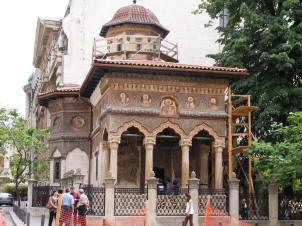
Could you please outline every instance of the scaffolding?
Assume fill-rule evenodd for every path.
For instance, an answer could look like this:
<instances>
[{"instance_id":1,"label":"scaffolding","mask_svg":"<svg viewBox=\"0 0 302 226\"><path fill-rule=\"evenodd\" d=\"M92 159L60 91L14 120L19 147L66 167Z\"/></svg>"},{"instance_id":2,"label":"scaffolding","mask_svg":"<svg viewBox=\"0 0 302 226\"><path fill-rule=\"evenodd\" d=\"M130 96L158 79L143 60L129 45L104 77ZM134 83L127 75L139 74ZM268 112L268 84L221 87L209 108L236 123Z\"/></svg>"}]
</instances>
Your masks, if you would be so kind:
<instances>
[{"instance_id":1,"label":"scaffolding","mask_svg":"<svg viewBox=\"0 0 302 226\"><path fill-rule=\"evenodd\" d=\"M252 124L251 113L257 109L257 107L251 105L251 95L236 95L231 93L231 89L228 87L228 160L229 164L228 169L228 176L230 180L232 178L233 166L233 155L243 153L246 149L250 149L252 146L252 142L253 136L251 128L252 128ZM252 161L249 155L249 170L248 179L249 189L249 193L253 193L252 176ZM240 145L240 141L245 138L248 140L247 145Z\"/></svg>"}]
</instances>

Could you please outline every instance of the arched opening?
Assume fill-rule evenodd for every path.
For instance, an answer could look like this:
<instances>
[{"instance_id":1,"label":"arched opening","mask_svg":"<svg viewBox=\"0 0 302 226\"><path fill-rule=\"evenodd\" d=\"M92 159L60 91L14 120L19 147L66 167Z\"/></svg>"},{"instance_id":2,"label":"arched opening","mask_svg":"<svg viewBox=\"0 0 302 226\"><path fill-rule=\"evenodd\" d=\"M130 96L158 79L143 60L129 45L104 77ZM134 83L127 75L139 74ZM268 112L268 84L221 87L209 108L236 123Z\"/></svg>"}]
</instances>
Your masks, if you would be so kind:
<instances>
[{"instance_id":1,"label":"arched opening","mask_svg":"<svg viewBox=\"0 0 302 226\"><path fill-rule=\"evenodd\" d=\"M179 185L181 178L181 164L182 159L181 150L179 144L180 139L180 135L176 133L173 129L169 128L165 128L164 130L156 135L156 145L154 149L153 170L155 174L155 177L159 178L162 182L166 185L168 181L175 182Z\"/></svg>"},{"instance_id":2,"label":"arched opening","mask_svg":"<svg viewBox=\"0 0 302 226\"><path fill-rule=\"evenodd\" d=\"M145 177L144 179L145 169L145 154L143 145L144 133L140 132L138 128L132 126L122 133L121 138L121 142L119 146L118 152L118 156L117 161L118 161L117 172L117 183L119 187L127 188L131 188L144 187L144 183Z\"/></svg>"},{"instance_id":3,"label":"arched opening","mask_svg":"<svg viewBox=\"0 0 302 226\"><path fill-rule=\"evenodd\" d=\"M200 130L192 139L192 147L190 153L190 172L195 171L197 176L200 180L201 188L207 189L210 188L214 188L215 166L215 154L213 146L214 144L214 137L210 135L208 131L204 130Z\"/></svg>"}]
</instances>

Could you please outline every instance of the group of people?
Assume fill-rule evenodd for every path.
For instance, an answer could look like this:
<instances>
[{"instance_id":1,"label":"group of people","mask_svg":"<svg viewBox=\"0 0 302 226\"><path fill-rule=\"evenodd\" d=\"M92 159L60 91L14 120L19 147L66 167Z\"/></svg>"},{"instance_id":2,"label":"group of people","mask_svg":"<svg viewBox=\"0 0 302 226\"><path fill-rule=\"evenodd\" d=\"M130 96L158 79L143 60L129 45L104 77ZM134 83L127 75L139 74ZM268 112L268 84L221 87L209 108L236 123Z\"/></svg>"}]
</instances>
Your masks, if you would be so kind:
<instances>
[{"instance_id":1,"label":"group of people","mask_svg":"<svg viewBox=\"0 0 302 226\"><path fill-rule=\"evenodd\" d=\"M79 194L76 192L74 187L66 188L65 193L63 193L63 189L59 189L58 191L53 191L48 201L47 206L49 209L49 226L51 226L54 219L56 218L58 205L58 195L62 193L62 203L61 208L59 225L62 226L65 224L65 226L71 226L72 220L72 214L74 219L73 223L75 225L80 222L81 226L86 226L86 217L89 206L89 201L83 189L79 189Z\"/></svg>"},{"instance_id":2,"label":"group of people","mask_svg":"<svg viewBox=\"0 0 302 226\"><path fill-rule=\"evenodd\" d=\"M159 195L178 195L179 193L179 187L177 181L173 181L173 184L170 179L171 178L167 178L167 183L166 185L164 184L162 179L159 179L159 182L157 186L157 191Z\"/></svg>"}]
</instances>

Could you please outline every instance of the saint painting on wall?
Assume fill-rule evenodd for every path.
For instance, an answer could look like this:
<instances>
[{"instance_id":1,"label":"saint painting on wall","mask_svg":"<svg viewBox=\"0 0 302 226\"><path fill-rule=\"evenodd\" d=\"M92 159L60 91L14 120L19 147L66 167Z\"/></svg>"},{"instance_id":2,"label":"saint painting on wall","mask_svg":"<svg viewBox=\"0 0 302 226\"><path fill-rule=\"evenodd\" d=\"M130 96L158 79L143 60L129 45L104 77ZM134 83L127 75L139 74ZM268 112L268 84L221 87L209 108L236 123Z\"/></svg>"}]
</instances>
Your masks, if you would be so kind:
<instances>
[{"instance_id":1,"label":"saint painting on wall","mask_svg":"<svg viewBox=\"0 0 302 226\"><path fill-rule=\"evenodd\" d=\"M216 97L210 97L209 101L208 105L209 103L209 108L212 110L218 110L218 101Z\"/></svg>"},{"instance_id":2,"label":"saint painting on wall","mask_svg":"<svg viewBox=\"0 0 302 226\"><path fill-rule=\"evenodd\" d=\"M141 105L146 106L150 106L152 103L152 99L150 95L146 93L145 93L141 96L140 101Z\"/></svg>"},{"instance_id":3,"label":"saint painting on wall","mask_svg":"<svg viewBox=\"0 0 302 226\"><path fill-rule=\"evenodd\" d=\"M122 91L119 95L119 103L122 105L127 105L129 103L130 99L127 93L123 92Z\"/></svg>"},{"instance_id":4,"label":"saint painting on wall","mask_svg":"<svg viewBox=\"0 0 302 226\"><path fill-rule=\"evenodd\" d=\"M190 96L189 95L185 101L185 104L187 109L191 109L191 110L195 109L195 101L194 97Z\"/></svg>"},{"instance_id":5,"label":"saint painting on wall","mask_svg":"<svg viewBox=\"0 0 302 226\"><path fill-rule=\"evenodd\" d=\"M172 116L177 114L177 106L175 100L174 100L171 98L166 98L164 99L163 99L160 105L161 114L163 115Z\"/></svg>"}]
</instances>

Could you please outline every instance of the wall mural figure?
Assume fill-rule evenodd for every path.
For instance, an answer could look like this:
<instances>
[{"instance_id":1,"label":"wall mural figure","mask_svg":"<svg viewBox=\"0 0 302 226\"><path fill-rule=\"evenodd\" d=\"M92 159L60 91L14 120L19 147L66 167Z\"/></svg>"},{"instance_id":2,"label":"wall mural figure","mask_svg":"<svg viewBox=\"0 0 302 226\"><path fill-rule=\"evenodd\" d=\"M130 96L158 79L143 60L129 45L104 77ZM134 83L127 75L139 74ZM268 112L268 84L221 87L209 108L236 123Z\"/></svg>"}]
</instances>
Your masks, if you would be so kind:
<instances>
[{"instance_id":1,"label":"wall mural figure","mask_svg":"<svg viewBox=\"0 0 302 226\"><path fill-rule=\"evenodd\" d=\"M150 106L152 103L152 99L150 95L145 93L141 96L140 103L141 101L141 105L146 106Z\"/></svg>"},{"instance_id":2,"label":"wall mural figure","mask_svg":"<svg viewBox=\"0 0 302 226\"><path fill-rule=\"evenodd\" d=\"M209 108L212 110L218 110L218 102L217 98L213 97L212 96L209 100L209 104L208 102L209 106Z\"/></svg>"},{"instance_id":3,"label":"wall mural figure","mask_svg":"<svg viewBox=\"0 0 302 226\"><path fill-rule=\"evenodd\" d=\"M174 100L170 98L167 98L163 99L160 105L161 114L163 115L172 116L177 114L177 106Z\"/></svg>"},{"instance_id":4,"label":"wall mural figure","mask_svg":"<svg viewBox=\"0 0 302 226\"><path fill-rule=\"evenodd\" d=\"M119 103L122 105L127 105L130 101L130 99L127 93L123 92L122 91L119 95Z\"/></svg>"},{"instance_id":5,"label":"wall mural figure","mask_svg":"<svg viewBox=\"0 0 302 226\"><path fill-rule=\"evenodd\" d=\"M188 96L185 102L186 108L188 109L192 109L190 110L195 109L195 101L194 97L190 96Z\"/></svg>"}]
</instances>

